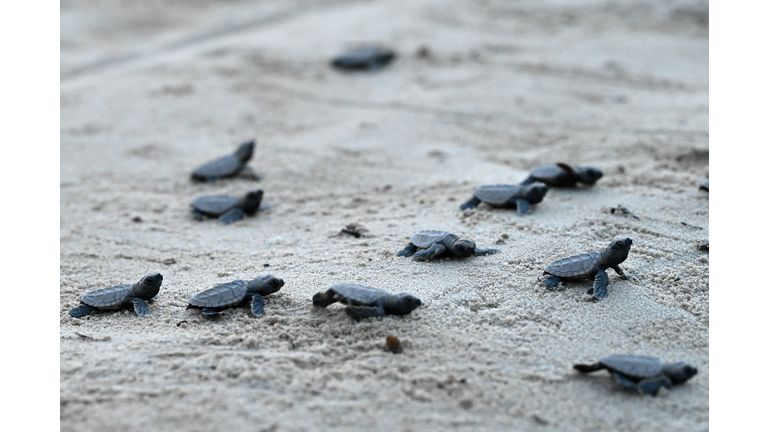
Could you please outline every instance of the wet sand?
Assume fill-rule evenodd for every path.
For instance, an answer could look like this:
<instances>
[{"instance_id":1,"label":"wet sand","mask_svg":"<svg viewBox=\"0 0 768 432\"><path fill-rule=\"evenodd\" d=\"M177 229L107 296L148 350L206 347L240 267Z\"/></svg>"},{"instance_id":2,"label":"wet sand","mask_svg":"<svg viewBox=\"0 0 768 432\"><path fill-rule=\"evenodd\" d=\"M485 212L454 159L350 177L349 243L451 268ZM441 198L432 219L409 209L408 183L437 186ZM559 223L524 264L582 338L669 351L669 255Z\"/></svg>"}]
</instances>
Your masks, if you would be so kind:
<instances>
[{"instance_id":1,"label":"wet sand","mask_svg":"<svg viewBox=\"0 0 768 432\"><path fill-rule=\"evenodd\" d=\"M477 2L180 2L158 7L152 2L79 1L61 3L60 307L60 418L62 431L117 430L468 430L704 430L709 424L709 254L697 246L709 237L709 195L697 187L709 174L708 8L702 2ZM552 189L528 216L483 205L467 212L458 208L480 184L520 183L533 166L559 161L598 166L606 175L592 188ZM571 366L616 353L647 355L696 365L699 375L653 398L624 390L604 371L583 377ZM559 258L604 249L612 240L629 237L635 242L623 269L639 278L626 281L609 269L608 297L596 302L587 293L590 282L573 282L552 291L539 283L545 265ZM311 297L340 281L412 293L425 303L410 315L353 321L339 307L312 308ZM184 307L194 294L218 284L266 274L285 279L285 287L265 299L265 314L257 318L246 308L231 309L212 320ZM86 291L132 282L149 272L163 273L164 283L146 318L129 311L99 312L79 321L68 314ZM501 252L490 256L420 262L395 255L415 232L426 229L445 229ZM261 188L269 210L230 225L192 219L189 203L199 195L238 194ZM194 166L233 151L248 138L258 140L251 166L263 179L234 178L203 185L188 179ZM373 73L342 73L328 67L331 57L368 42L393 48L399 56L390 66ZM396 355L384 349L388 334L400 338L404 352ZM365 227L364 236L338 235L350 223ZM621 204L638 218L610 211Z\"/></svg>"}]
</instances>

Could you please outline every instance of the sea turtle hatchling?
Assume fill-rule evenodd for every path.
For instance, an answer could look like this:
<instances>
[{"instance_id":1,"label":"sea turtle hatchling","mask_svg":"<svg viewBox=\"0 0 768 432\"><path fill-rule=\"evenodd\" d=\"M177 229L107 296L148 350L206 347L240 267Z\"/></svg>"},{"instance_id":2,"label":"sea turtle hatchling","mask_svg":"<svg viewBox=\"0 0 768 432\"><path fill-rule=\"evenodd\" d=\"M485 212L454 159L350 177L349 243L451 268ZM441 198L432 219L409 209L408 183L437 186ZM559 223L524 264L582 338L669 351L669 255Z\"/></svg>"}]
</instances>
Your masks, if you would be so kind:
<instances>
[{"instance_id":1,"label":"sea turtle hatchling","mask_svg":"<svg viewBox=\"0 0 768 432\"><path fill-rule=\"evenodd\" d=\"M545 268L544 275L550 275L541 282L551 288L557 288L561 279L594 279L593 287L587 292L599 300L606 296L609 278L605 270L611 268L618 274L626 279L629 278L618 265L627 259L632 243L630 237L613 241L603 252L591 252L573 256L554 261Z\"/></svg>"},{"instance_id":2,"label":"sea turtle hatchling","mask_svg":"<svg viewBox=\"0 0 768 432\"><path fill-rule=\"evenodd\" d=\"M411 312L422 304L421 300L408 293L390 294L382 289L347 283L337 283L325 292L316 293L313 297L313 306L318 307L326 307L336 302L347 304L346 313L356 319L382 316L390 314L403 315Z\"/></svg>"},{"instance_id":3,"label":"sea turtle hatchling","mask_svg":"<svg viewBox=\"0 0 768 432\"><path fill-rule=\"evenodd\" d=\"M546 194L548 189L546 185L542 183L536 182L525 186L508 184L488 185L481 186L475 190L472 199L460 205L460 210L472 209L477 207L482 201L494 207L509 208L516 208L520 215L525 215L530 213L531 205L541 202Z\"/></svg>"},{"instance_id":4,"label":"sea turtle hatchling","mask_svg":"<svg viewBox=\"0 0 768 432\"><path fill-rule=\"evenodd\" d=\"M572 187L579 183L583 183L590 186L595 184L603 175L602 171L596 167L586 166L581 167L565 163L552 164L544 165L533 168L526 179L519 184L525 185L537 182L541 182L552 187Z\"/></svg>"},{"instance_id":5,"label":"sea turtle hatchling","mask_svg":"<svg viewBox=\"0 0 768 432\"><path fill-rule=\"evenodd\" d=\"M197 308L202 309L203 314L209 316L215 315L227 308L244 305L250 302L252 314L258 316L263 315L264 301L262 297L279 291L284 284L283 280L271 275L265 275L249 281L243 280L237 280L210 288L197 294L189 300L186 309L192 309Z\"/></svg>"},{"instance_id":6,"label":"sea turtle hatchling","mask_svg":"<svg viewBox=\"0 0 768 432\"><path fill-rule=\"evenodd\" d=\"M444 254L448 256L463 257L467 257L473 255L485 255L497 253L499 249L477 249L475 244L472 240L458 238L458 236L449 232L436 230L427 230L416 233L412 236L408 245L402 250L397 253L398 256L409 256L413 255L413 259L432 259L440 255Z\"/></svg>"},{"instance_id":7,"label":"sea turtle hatchling","mask_svg":"<svg viewBox=\"0 0 768 432\"><path fill-rule=\"evenodd\" d=\"M154 273L145 275L138 283L132 284L125 284L97 290L86 293L81 299L81 305L71 310L69 313L72 317L78 318L82 318L88 315L96 309L103 310L117 310L132 307L139 316L145 316L151 314L145 301L154 298L158 293L163 279L163 275Z\"/></svg>"},{"instance_id":8,"label":"sea turtle hatchling","mask_svg":"<svg viewBox=\"0 0 768 432\"><path fill-rule=\"evenodd\" d=\"M391 62L396 57L393 51L387 50L373 46L368 46L339 56L333 59L331 65L337 69L346 70L354 70L371 71L379 69Z\"/></svg>"},{"instance_id":9,"label":"sea turtle hatchling","mask_svg":"<svg viewBox=\"0 0 768 432\"><path fill-rule=\"evenodd\" d=\"M230 155L224 156L204 164L194 169L191 176L193 180L200 181L212 181L237 175L243 170L256 180L261 179L250 167L245 164L252 158L256 144L255 139L241 144L236 152Z\"/></svg>"},{"instance_id":10,"label":"sea turtle hatchling","mask_svg":"<svg viewBox=\"0 0 768 432\"><path fill-rule=\"evenodd\" d=\"M685 362L681 361L674 363L662 363L658 358L629 355L611 355L600 359L596 364L575 364L573 368L585 374L603 369L607 369L618 383L626 387L638 389L647 394L656 395L661 388L683 383L698 373L697 368Z\"/></svg>"},{"instance_id":11,"label":"sea turtle hatchling","mask_svg":"<svg viewBox=\"0 0 768 432\"><path fill-rule=\"evenodd\" d=\"M699 190L702 191L709 192L709 179L706 179L702 181L699 186Z\"/></svg>"},{"instance_id":12,"label":"sea turtle hatchling","mask_svg":"<svg viewBox=\"0 0 768 432\"><path fill-rule=\"evenodd\" d=\"M204 196L196 198L191 204L193 217L198 220L202 220L206 218L218 218L219 221L226 224L240 220L246 216L252 216L259 209L263 194L263 190L258 190L249 192L241 198L223 195Z\"/></svg>"}]
</instances>

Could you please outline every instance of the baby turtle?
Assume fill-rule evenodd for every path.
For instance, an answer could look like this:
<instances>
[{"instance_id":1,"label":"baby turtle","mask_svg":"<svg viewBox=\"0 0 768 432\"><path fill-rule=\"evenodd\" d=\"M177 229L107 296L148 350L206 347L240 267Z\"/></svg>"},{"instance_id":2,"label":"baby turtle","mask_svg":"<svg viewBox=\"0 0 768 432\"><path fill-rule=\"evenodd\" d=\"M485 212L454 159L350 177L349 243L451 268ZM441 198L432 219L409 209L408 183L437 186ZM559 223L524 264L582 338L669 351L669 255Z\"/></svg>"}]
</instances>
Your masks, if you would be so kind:
<instances>
[{"instance_id":1,"label":"baby turtle","mask_svg":"<svg viewBox=\"0 0 768 432\"><path fill-rule=\"evenodd\" d=\"M246 164L252 158L256 143L254 139L241 144L238 149L234 154L225 156L209 162L196 168L191 175L192 179L198 181L214 181L222 178L233 177L243 171L247 172L253 179L258 180L261 178Z\"/></svg>"},{"instance_id":2,"label":"baby turtle","mask_svg":"<svg viewBox=\"0 0 768 432\"><path fill-rule=\"evenodd\" d=\"M494 207L509 208L516 208L520 215L525 215L530 212L532 204L536 204L542 201L548 189L546 185L542 183L536 182L531 184L522 186L509 184L489 185L482 186L475 190L473 198L461 205L460 210L476 208L482 201Z\"/></svg>"},{"instance_id":3,"label":"baby turtle","mask_svg":"<svg viewBox=\"0 0 768 432\"><path fill-rule=\"evenodd\" d=\"M700 190L707 192L709 192L709 179L706 179L700 184L699 189Z\"/></svg>"},{"instance_id":4,"label":"baby turtle","mask_svg":"<svg viewBox=\"0 0 768 432\"><path fill-rule=\"evenodd\" d=\"M630 238L612 241L603 252L591 252L560 259L549 264L544 271L544 275L550 275L541 282L551 288L556 288L561 279L594 279L593 287L587 292L599 300L606 296L609 279L605 270L611 268L618 274L626 279L629 278L618 265L627 259L632 243Z\"/></svg>"},{"instance_id":5,"label":"baby turtle","mask_svg":"<svg viewBox=\"0 0 768 432\"><path fill-rule=\"evenodd\" d=\"M219 221L225 224L237 221L244 218L244 216L252 216L259 209L263 194L262 190L252 191L240 198L222 195L208 196L199 197L192 201L192 214L195 219L200 220L207 218L218 218Z\"/></svg>"},{"instance_id":6,"label":"baby turtle","mask_svg":"<svg viewBox=\"0 0 768 432\"><path fill-rule=\"evenodd\" d=\"M402 250L397 253L398 256L409 256L413 255L413 259L432 259L442 254L449 256L460 257L467 257L473 255L485 255L497 253L499 249L477 249L473 241L466 239L461 239L456 235L449 232L436 230L425 230L413 235L409 244ZM418 252L418 249L424 249Z\"/></svg>"},{"instance_id":7,"label":"baby turtle","mask_svg":"<svg viewBox=\"0 0 768 432\"><path fill-rule=\"evenodd\" d=\"M541 182L553 187L572 187L579 183L583 183L587 185L594 185L603 175L602 171L597 168L589 166L580 167L564 163L555 163L536 167L531 170L529 177L524 180L520 185L525 185L537 182Z\"/></svg>"},{"instance_id":8,"label":"baby turtle","mask_svg":"<svg viewBox=\"0 0 768 432\"><path fill-rule=\"evenodd\" d=\"M334 68L345 70L359 70L370 71L379 69L391 62L395 57L395 53L389 50L385 50L374 46L370 46L336 57L331 63Z\"/></svg>"},{"instance_id":9,"label":"baby turtle","mask_svg":"<svg viewBox=\"0 0 768 432\"><path fill-rule=\"evenodd\" d=\"M264 301L263 296L279 291L284 284L283 280L271 275L265 275L249 281L243 280L237 280L213 287L197 294L189 300L186 309L199 308L204 315L210 316L215 315L227 308L244 305L250 302L252 314L258 316L263 315Z\"/></svg>"},{"instance_id":10,"label":"baby turtle","mask_svg":"<svg viewBox=\"0 0 768 432\"><path fill-rule=\"evenodd\" d=\"M411 312L422 304L421 300L408 293L390 294L382 289L347 283L335 283L328 291L315 294L313 298L313 306L318 307L326 307L336 302L340 302L347 305L346 312L349 316L357 319L382 316L390 314L403 315Z\"/></svg>"},{"instance_id":11,"label":"baby turtle","mask_svg":"<svg viewBox=\"0 0 768 432\"><path fill-rule=\"evenodd\" d=\"M656 395L661 388L683 383L698 373L697 369L684 361L663 364L658 358L627 355L611 355L600 359L596 364L577 364L573 367L581 373L588 373L603 369L607 369L618 383L630 388L638 389L647 394Z\"/></svg>"},{"instance_id":12,"label":"baby turtle","mask_svg":"<svg viewBox=\"0 0 768 432\"><path fill-rule=\"evenodd\" d=\"M153 298L158 294L163 278L162 274L146 274L137 284L125 284L97 290L86 293L81 300L81 305L71 310L69 313L72 317L78 318L82 318L88 315L97 309L104 310L117 310L132 307L139 316L145 316L151 314L145 301Z\"/></svg>"}]
</instances>

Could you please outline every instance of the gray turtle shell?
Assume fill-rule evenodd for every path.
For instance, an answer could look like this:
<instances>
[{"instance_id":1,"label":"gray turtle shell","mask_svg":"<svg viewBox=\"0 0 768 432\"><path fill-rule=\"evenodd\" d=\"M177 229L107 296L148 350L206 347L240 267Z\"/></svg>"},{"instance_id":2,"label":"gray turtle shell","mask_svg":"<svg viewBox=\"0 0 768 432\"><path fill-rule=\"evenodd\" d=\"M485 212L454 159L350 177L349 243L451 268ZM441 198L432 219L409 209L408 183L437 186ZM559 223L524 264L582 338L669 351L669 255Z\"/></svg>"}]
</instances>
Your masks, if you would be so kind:
<instances>
[{"instance_id":1,"label":"gray turtle shell","mask_svg":"<svg viewBox=\"0 0 768 432\"><path fill-rule=\"evenodd\" d=\"M219 308L230 307L239 305L247 298L248 288L248 282L243 280L238 280L213 287L197 294L188 301L189 304L195 306L203 308Z\"/></svg>"},{"instance_id":2,"label":"gray turtle shell","mask_svg":"<svg viewBox=\"0 0 768 432\"><path fill-rule=\"evenodd\" d=\"M133 284L125 284L121 285L100 289L86 293L81 299L83 303L93 307L102 308L120 307L133 286Z\"/></svg>"},{"instance_id":3,"label":"gray turtle shell","mask_svg":"<svg viewBox=\"0 0 768 432\"><path fill-rule=\"evenodd\" d=\"M525 186L506 184L499 184L497 185L485 185L478 188L474 193L475 197L491 205L502 205L506 203L514 197L521 198L525 198Z\"/></svg>"},{"instance_id":4,"label":"gray turtle shell","mask_svg":"<svg viewBox=\"0 0 768 432\"><path fill-rule=\"evenodd\" d=\"M554 261L545 267L545 273L560 277L574 278L589 277L593 275L600 261L601 252L590 252L569 257Z\"/></svg>"},{"instance_id":5,"label":"gray turtle shell","mask_svg":"<svg viewBox=\"0 0 768 432\"><path fill-rule=\"evenodd\" d=\"M244 164L234 155L228 155L200 166L193 171L193 175L197 178L208 178L227 177L235 175L240 170Z\"/></svg>"},{"instance_id":6,"label":"gray turtle shell","mask_svg":"<svg viewBox=\"0 0 768 432\"><path fill-rule=\"evenodd\" d=\"M246 164L252 157L255 147L255 141L249 141L240 145L237 151L233 154L224 156L204 164L194 169L192 176L194 179L205 180L229 177L236 175Z\"/></svg>"},{"instance_id":7,"label":"gray turtle shell","mask_svg":"<svg viewBox=\"0 0 768 432\"><path fill-rule=\"evenodd\" d=\"M216 195L212 196L204 196L194 199L191 204L193 208L205 214L216 216L222 215L234 207L238 202L240 198L224 195Z\"/></svg>"},{"instance_id":8,"label":"gray turtle shell","mask_svg":"<svg viewBox=\"0 0 768 432\"><path fill-rule=\"evenodd\" d=\"M551 164L534 167L530 172L530 176L539 181L555 183L558 183L566 181L573 175L564 168L570 168L571 172L575 171L573 168L565 164L560 163L558 164ZM573 180L575 183L575 177Z\"/></svg>"},{"instance_id":9,"label":"gray turtle shell","mask_svg":"<svg viewBox=\"0 0 768 432\"><path fill-rule=\"evenodd\" d=\"M374 305L379 298L388 294L387 292L382 289L371 287L347 283L336 283L330 288L335 292L335 296L343 303L355 305L369 306Z\"/></svg>"},{"instance_id":10,"label":"gray turtle shell","mask_svg":"<svg viewBox=\"0 0 768 432\"><path fill-rule=\"evenodd\" d=\"M447 237L453 235L452 233L444 231L436 230L425 230L415 234L411 237L411 241L416 247L426 249L430 247L434 244L443 240Z\"/></svg>"},{"instance_id":11,"label":"gray turtle shell","mask_svg":"<svg viewBox=\"0 0 768 432\"><path fill-rule=\"evenodd\" d=\"M662 375L662 368L663 364L659 358L627 355L612 355L601 358L598 362L610 370L618 372L628 377L635 379L640 379Z\"/></svg>"}]
</instances>

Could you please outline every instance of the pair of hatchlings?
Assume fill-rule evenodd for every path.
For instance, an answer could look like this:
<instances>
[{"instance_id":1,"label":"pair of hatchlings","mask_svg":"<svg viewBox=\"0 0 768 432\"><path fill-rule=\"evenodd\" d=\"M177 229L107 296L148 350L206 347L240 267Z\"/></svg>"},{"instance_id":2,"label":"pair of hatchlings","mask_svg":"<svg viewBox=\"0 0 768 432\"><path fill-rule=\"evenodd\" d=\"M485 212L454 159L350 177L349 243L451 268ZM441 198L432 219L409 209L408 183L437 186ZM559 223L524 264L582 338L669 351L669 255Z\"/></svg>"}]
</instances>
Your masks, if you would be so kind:
<instances>
[{"instance_id":1,"label":"pair of hatchlings","mask_svg":"<svg viewBox=\"0 0 768 432\"><path fill-rule=\"evenodd\" d=\"M549 187L573 187L580 183L590 186L594 185L603 175L602 171L597 168L589 166L582 167L564 163L558 163L534 167L528 177L518 185L512 184L501 184L481 186L475 190L471 199L460 205L460 210L475 209L481 202L493 207L516 209L520 215L526 215L530 213L532 205L540 203L544 199Z\"/></svg>"},{"instance_id":2,"label":"pair of hatchlings","mask_svg":"<svg viewBox=\"0 0 768 432\"><path fill-rule=\"evenodd\" d=\"M581 254L557 260L546 266L544 274L549 276L541 282L549 288L557 288L561 280L595 279L593 286L588 292L598 299L604 298L607 294L607 287L610 281L606 271L609 267L624 278L630 278L624 272L619 265L627 259L632 243L630 237L613 241L605 250ZM412 256L416 259L433 259L440 256L467 257L473 255L485 255L497 253L499 249L479 249L473 241L460 238L456 235L445 231L427 230L418 233L411 237L410 243L402 250L398 252L397 256Z\"/></svg>"},{"instance_id":3,"label":"pair of hatchlings","mask_svg":"<svg viewBox=\"0 0 768 432\"><path fill-rule=\"evenodd\" d=\"M213 195L199 197L192 201L192 214L195 219L202 220L206 218L215 218L226 224L240 220L247 216L252 216L259 210L263 210L267 207L261 207L261 203L264 193L261 189L246 193L243 197L236 197L224 195ZM218 158L202 165L193 170L191 177L194 181L209 182L244 174L256 180L261 178L247 164L253 156L256 144L255 139L242 143L234 153Z\"/></svg>"}]
</instances>

